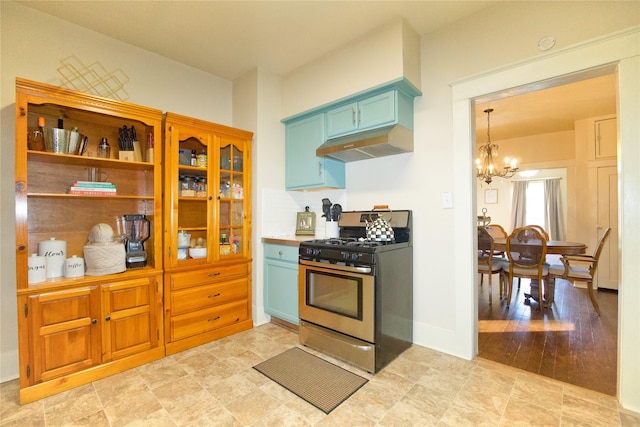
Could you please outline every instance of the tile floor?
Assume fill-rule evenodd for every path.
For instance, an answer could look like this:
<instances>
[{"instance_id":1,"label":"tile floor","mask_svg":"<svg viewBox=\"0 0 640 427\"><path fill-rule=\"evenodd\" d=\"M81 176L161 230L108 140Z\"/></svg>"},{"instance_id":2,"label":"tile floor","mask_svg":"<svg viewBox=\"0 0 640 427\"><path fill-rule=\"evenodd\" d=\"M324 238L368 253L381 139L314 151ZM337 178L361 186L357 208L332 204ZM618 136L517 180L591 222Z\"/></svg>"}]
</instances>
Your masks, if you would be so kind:
<instances>
[{"instance_id":1,"label":"tile floor","mask_svg":"<svg viewBox=\"0 0 640 427\"><path fill-rule=\"evenodd\" d=\"M478 358L468 361L417 346L411 348L375 376L326 358L366 378L369 382L328 416L252 369L255 364L298 344L297 334L278 325L266 324L230 337L222 339L27 405L19 406L17 380L0 384L0 425L5 426L283 426L505 426L522 425L547 426L640 426L640 414L633 414L619 408L615 398Z\"/></svg>"}]
</instances>

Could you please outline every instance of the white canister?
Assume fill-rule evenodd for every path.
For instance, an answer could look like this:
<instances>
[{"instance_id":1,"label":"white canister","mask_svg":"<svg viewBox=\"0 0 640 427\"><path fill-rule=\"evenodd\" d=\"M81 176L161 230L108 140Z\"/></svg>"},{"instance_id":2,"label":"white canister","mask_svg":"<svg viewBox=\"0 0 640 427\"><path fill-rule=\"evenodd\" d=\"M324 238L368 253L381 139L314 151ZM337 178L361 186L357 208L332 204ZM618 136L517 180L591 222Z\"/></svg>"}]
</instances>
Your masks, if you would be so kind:
<instances>
[{"instance_id":1,"label":"white canister","mask_svg":"<svg viewBox=\"0 0 640 427\"><path fill-rule=\"evenodd\" d=\"M325 233L327 238L338 238L339 236L339 230L338 221L326 221L325 229Z\"/></svg>"},{"instance_id":2,"label":"white canister","mask_svg":"<svg viewBox=\"0 0 640 427\"><path fill-rule=\"evenodd\" d=\"M85 266L84 259L80 257L77 257L77 255L73 255L71 258L67 258L65 262L65 277L70 278L83 277L85 273Z\"/></svg>"},{"instance_id":3,"label":"white canister","mask_svg":"<svg viewBox=\"0 0 640 427\"><path fill-rule=\"evenodd\" d=\"M32 256L28 258L28 283L31 284L42 282L47 279L47 262L46 257L36 254L32 254Z\"/></svg>"},{"instance_id":4,"label":"white canister","mask_svg":"<svg viewBox=\"0 0 640 427\"><path fill-rule=\"evenodd\" d=\"M47 257L47 278L64 277L64 266L66 258L66 241L53 239L53 237L49 239L51 240L39 242L38 249L38 255Z\"/></svg>"}]
</instances>

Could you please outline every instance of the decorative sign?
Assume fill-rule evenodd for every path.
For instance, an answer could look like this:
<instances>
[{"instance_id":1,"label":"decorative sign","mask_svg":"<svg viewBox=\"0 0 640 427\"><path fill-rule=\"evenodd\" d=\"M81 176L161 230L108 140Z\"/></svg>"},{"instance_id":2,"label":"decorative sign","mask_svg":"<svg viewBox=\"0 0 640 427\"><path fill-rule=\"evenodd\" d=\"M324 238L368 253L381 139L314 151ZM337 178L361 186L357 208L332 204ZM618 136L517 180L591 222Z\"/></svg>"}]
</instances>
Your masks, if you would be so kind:
<instances>
[{"instance_id":1,"label":"decorative sign","mask_svg":"<svg viewBox=\"0 0 640 427\"><path fill-rule=\"evenodd\" d=\"M485 203L488 204L497 204L498 202L498 190L496 189L486 189L485 192Z\"/></svg>"},{"instance_id":2,"label":"decorative sign","mask_svg":"<svg viewBox=\"0 0 640 427\"><path fill-rule=\"evenodd\" d=\"M305 207L305 212L297 212L296 235L315 235L315 228L316 216L315 212L309 212L309 206Z\"/></svg>"}]
</instances>

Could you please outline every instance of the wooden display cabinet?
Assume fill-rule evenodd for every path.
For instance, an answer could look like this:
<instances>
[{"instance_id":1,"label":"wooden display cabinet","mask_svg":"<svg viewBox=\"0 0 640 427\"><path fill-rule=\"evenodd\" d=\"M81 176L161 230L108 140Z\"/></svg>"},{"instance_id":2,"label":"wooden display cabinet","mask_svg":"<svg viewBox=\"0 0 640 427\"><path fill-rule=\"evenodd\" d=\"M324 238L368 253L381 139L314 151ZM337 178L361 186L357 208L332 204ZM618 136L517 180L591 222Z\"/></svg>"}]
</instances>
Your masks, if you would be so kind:
<instances>
[{"instance_id":1,"label":"wooden display cabinet","mask_svg":"<svg viewBox=\"0 0 640 427\"><path fill-rule=\"evenodd\" d=\"M165 294L164 311L166 353L171 354L253 327L251 296L251 153L252 133L172 113L166 113L164 126L165 136L165 233L164 238ZM201 254L194 254L192 250L195 246ZM192 152L196 158L192 164ZM179 239L179 233L186 234Z\"/></svg>"},{"instance_id":2,"label":"wooden display cabinet","mask_svg":"<svg viewBox=\"0 0 640 427\"><path fill-rule=\"evenodd\" d=\"M156 143L161 142L162 118L161 111L17 78L16 85L16 262L21 403L25 403L164 357L162 310L162 188L161 149L155 150L154 158L147 162L119 160L118 141L119 128L135 126L139 140L146 141L149 134L154 135ZM38 243L53 238L66 241L66 257L81 256L91 228L98 223L107 223L117 233L116 218L126 214L144 214L150 221L150 238L144 243L147 254L146 266L103 276L85 276L76 278L54 277L38 283L28 284L28 257L38 252ZM61 119L65 129L75 128L89 138L85 155L61 154L44 151L44 146L34 144L32 136L39 128L39 118L44 118L45 127L56 127ZM116 185L117 195L69 195L69 187L75 182L93 179L110 182ZM96 158L97 146L102 138L107 138L111 148L110 158Z\"/></svg>"}]
</instances>

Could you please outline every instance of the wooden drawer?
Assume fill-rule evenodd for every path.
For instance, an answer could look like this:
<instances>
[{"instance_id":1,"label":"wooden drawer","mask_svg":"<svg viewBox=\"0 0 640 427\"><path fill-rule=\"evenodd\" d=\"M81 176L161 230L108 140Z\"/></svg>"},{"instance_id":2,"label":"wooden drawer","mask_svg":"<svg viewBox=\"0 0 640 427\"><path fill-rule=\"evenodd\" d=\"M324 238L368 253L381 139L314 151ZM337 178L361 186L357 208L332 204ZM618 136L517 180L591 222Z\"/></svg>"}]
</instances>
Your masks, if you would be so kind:
<instances>
[{"instance_id":1,"label":"wooden drawer","mask_svg":"<svg viewBox=\"0 0 640 427\"><path fill-rule=\"evenodd\" d=\"M241 263L243 264L238 264L200 269L193 271L171 274L170 278L171 288L172 290L185 288L212 283L228 280L240 276L248 275L248 263Z\"/></svg>"},{"instance_id":2,"label":"wooden drawer","mask_svg":"<svg viewBox=\"0 0 640 427\"><path fill-rule=\"evenodd\" d=\"M242 300L205 309L194 312L172 317L171 320L171 341L176 341L219 328L248 319L248 300Z\"/></svg>"},{"instance_id":3,"label":"wooden drawer","mask_svg":"<svg viewBox=\"0 0 640 427\"><path fill-rule=\"evenodd\" d=\"M263 244L264 252L264 257L269 258L296 263L298 263L299 247L297 246L282 245L270 244Z\"/></svg>"},{"instance_id":4,"label":"wooden drawer","mask_svg":"<svg viewBox=\"0 0 640 427\"><path fill-rule=\"evenodd\" d=\"M248 278L242 278L219 284L211 284L192 287L177 291L172 291L171 296L171 315L173 316L188 312L199 310L204 308L239 300L244 300L248 298Z\"/></svg>"}]
</instances>

